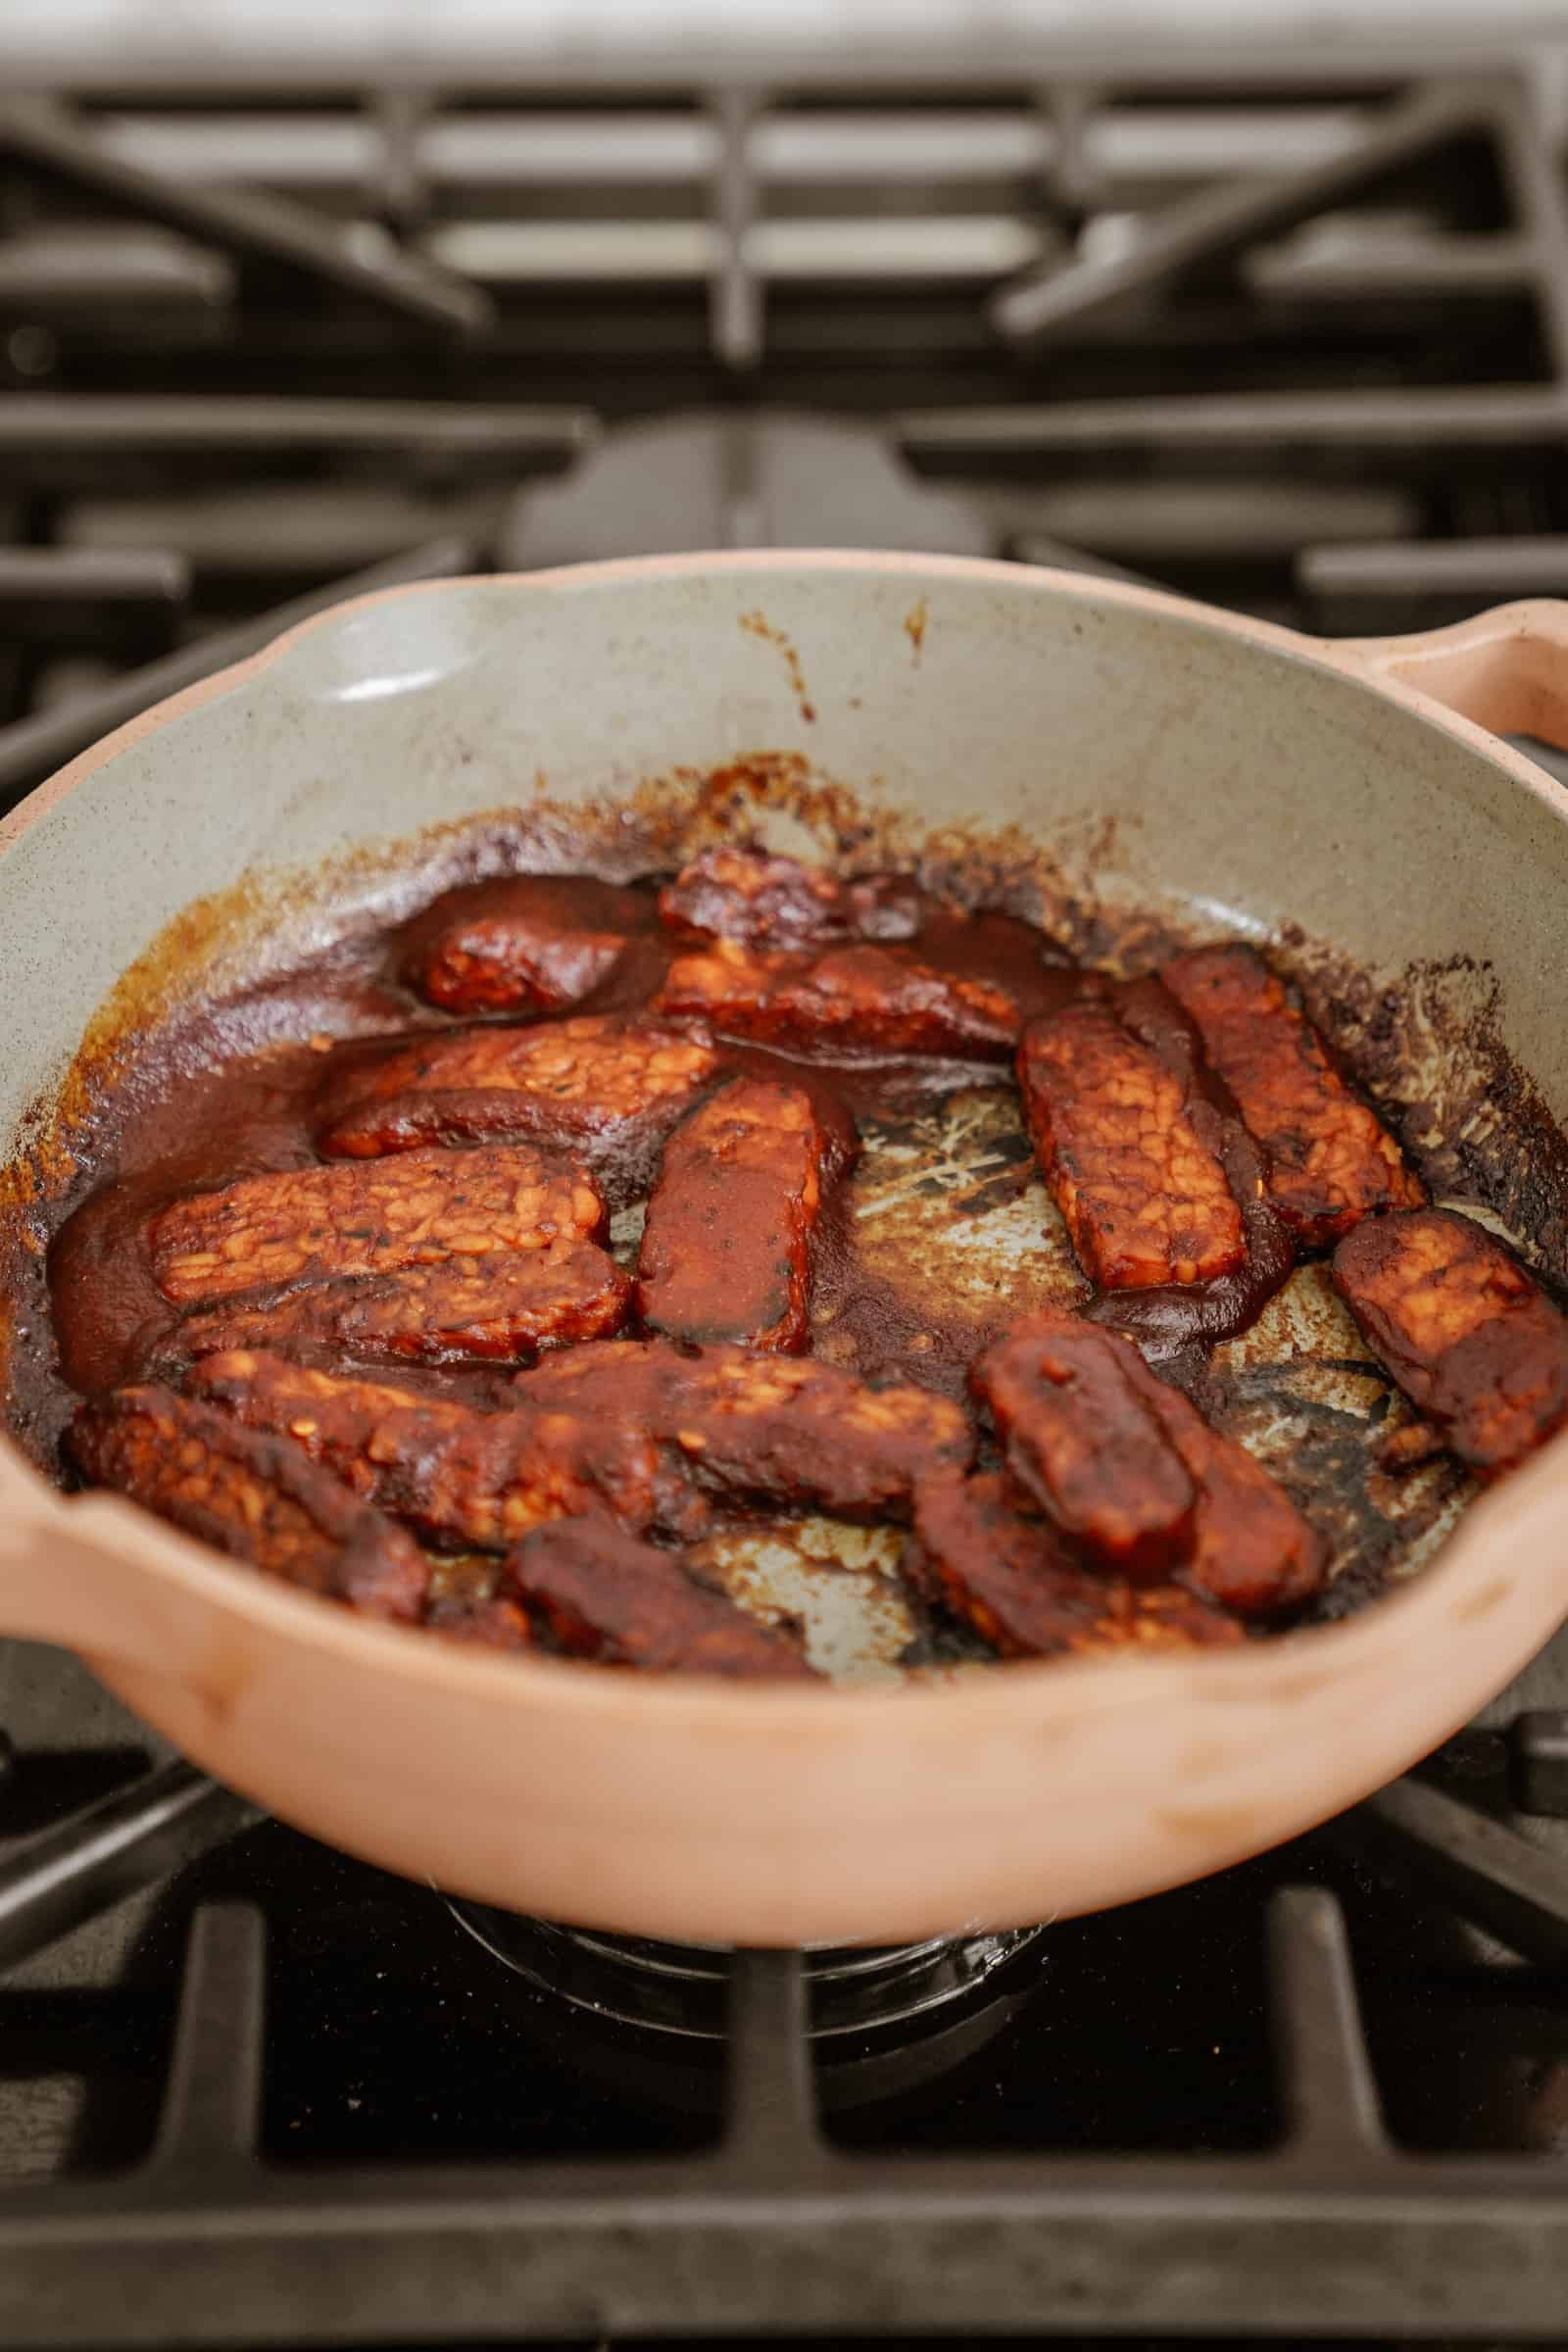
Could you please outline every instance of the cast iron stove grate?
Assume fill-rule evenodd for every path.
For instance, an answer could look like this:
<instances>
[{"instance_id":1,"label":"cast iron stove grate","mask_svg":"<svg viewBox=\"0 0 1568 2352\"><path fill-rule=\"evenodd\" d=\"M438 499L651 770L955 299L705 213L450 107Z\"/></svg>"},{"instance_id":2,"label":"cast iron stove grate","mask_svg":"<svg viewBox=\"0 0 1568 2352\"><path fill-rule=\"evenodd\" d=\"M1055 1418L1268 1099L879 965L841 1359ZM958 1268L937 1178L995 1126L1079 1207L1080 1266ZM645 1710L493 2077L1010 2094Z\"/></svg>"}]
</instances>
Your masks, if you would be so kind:
<instances>
[{"instance_id":1,"label":"cast iron stove grate","mask_svg":"<svg viewBox=\"0 0 1568 2352\"><path fill-rule=\"evenodd\" d=\"M656 55L584 45L569 79L548 89L444 74L439 87L269 86L252 58L211 87L116 89L112 60L85 55L70 91L0 92L0 808L137 710L265 643L320 604L401 579L546 559L517 485L583 469L599 435L687 416L726 422L718 542L802 541L821 501L769 502L749 427L772 414L850 423L921 478L917 544L1054 562L1063 543L1195 596L1333 634L1424 626L1518 595L1568 589L1568 206L1562 165L1564 88L1550 48L1404 46L1144 42L1099 57L1070 37L1010 43L1001 24L947 55L852 57L830 38L784 79L660 41ZM657 517L631 515L616 553L673 545Z\"/></svg>"},{"instance_id":2,"label":"cast iron stove grate","mask_svg":"<svg viewBox=\"0 0 1568 2352\"><path fill-rule=\"evenodd\" d=\"M540 2096L513 2073L483 1956L462 1934L431 1969L409 1958L397 1908L436 1900L265 1823L182 1765L166 1766L22 1841L0 1869L0 1955L14 1963L179 1860L184 1897L159 1931L168 1944L190 1924L172 2019L140 1984L143 2086L157 2126L70 2176L0 2190L0 2337L8 2346L466 2341L718 2332L1206 2334L1560 2341L1568 2295L1568 2112L1559 2054L1568 2044L1568 1867L1508 1810L1564 1811L1568 1713L1538 1710L1455 1741L1430 1774L1400 1783L1315 1838L1146 1906L1053 1928L1034 1944L1039 1983L1001 2039L933 2097L823 2118L808 2053L802 1955L752 1951L733 1958L723 2113L630 2132L590 2088L564 2093L546 2156L508 2153L541 2134L511 2103ZM372 2117L364 2134L335 2106L334 2056L302 1984L330 1971L358 1917L384 1966L336 1983L337 2013L368 2011L369 1981L399 1980L362 2096ZM0 1988L0 2092L14 2046L68 2030L60 1999ZM1425 2002L1412 2030L1392 1980L1425 1935L1411 1924L1435 1894L1437 1929L1418 1972ZM481 2090L454 2135L429 2127L438 2096L463 2109L462 2035L479 2033ZM1492 2084L1457 2134L1432 2084L1468 2076ZM1466 1920L1493 1938L1485 2003L1460 1956ZM1522 2137L1487 2107L1509 2075L1537 2122ZM420 2057L449 1996L464 2025ZM26 1787L46 1760L23 1755L11 1785Z\"/></svg>"}]
</instances>

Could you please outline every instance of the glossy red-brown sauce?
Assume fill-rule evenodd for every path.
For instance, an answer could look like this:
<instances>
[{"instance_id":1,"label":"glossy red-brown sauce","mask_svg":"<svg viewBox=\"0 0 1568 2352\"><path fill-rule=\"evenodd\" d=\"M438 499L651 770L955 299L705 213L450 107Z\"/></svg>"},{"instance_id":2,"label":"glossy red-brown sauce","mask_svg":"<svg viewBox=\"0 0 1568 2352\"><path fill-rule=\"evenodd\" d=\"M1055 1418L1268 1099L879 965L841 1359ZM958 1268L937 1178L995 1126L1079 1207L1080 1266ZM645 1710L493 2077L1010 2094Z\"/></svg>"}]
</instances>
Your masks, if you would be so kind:
<instances>
[{"instance_id":1,"label":"glossy red-brown sauce","mask_svg":"<svg viewBox=\"0 0 1568 2352\"><path fill-rule=\"evenodd\" d=\"M280 979L171 1022L100 1112L79 1183L47 1250L49 1314L20 1317L12 1370L12 1423L41 1460L49 1461L75 1398L136 1377L176 1318L152 1277L147 1238L150 1222L172 1200L247 1175L313 1163L319 1100L334 1074L378 1049L375 1042L449 1026L450 1017L420 1003L401 977L441 902L406 922L340 943ZM829 1351L872 1381L898 1376L961 1396L969 1361L1009 1319L1004 1289L991 1318L965 1308L934 1328L928 1298L916 1312L860 1262L843 1215L828 1218L815 1259L813 1318L832 1334ZM1183 1376L1188 1358L1248 1326L1290 1270L1291 1256L1265 1208L1250 1207L1248 1268L1211 1284L1108 1297L1090 1310L1143 1341L1153 1357ZM967 914L925 900L912 949L938 969L1005 986L1028 1018L1105 984L1030 924L1005 913ZM806 1064L758 1046L726 1047L729 1067L823 1087L861 1121L905 1113L966 1087L1011 1083L997 1065L905 1061ZM1229 1102L1206 1069L1186 1014L1155 981L1122 991L1124 1013L1150 1041L1188 1065L1212 1106L1239 1200L1256 1200L1256 1155ZM679 943L658 927L655 881L634 886L647 913L611 976L570 1011L629 1009L654 995ZM403 1382L478 1402L499 1396L505 1375L453 1367L398 1374ZM590 927L604 914L604 885L564 876L558 894ZM505 884L489 895L504 909Z\"/></svg>"}]
</instances>

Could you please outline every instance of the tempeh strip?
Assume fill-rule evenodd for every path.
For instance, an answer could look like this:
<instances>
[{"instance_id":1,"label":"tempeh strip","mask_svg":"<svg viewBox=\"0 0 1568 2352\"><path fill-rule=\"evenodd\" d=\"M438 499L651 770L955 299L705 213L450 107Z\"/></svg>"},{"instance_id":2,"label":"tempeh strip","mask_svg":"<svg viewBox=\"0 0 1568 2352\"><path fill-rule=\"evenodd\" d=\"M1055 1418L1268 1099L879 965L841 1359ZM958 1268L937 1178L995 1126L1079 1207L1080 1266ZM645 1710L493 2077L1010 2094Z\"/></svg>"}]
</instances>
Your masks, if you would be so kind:
<instances>
[{"instance_id":1,"label":"tempeh strip","mask_svg":"<svg viewBox=\"0 0 1568 2352\"><path fill-rule=\"evenodd\" d=\"M219 1410L151 1383L120 1390L81 1406L71 1429L70 1447L81 1470L97 1485L114 1488L179 1528L279 1579L346 1602L367 1614L408 1621L418 1618L430 1568L412 1538L287 1438L246 1428Z\"/></svg>"},{"instance_id":2,"label":"tempeh strip","mask_svg":"<svg viewBox=\"0 0 1568 2352\"><path fill-rule=\"evenodd\" d=\"M977 1361L971 1377L995 1415L1008 1469L1062 1529L1104 1564L1144 1579L1176 1576L1209 1599L1247 1614L1267 1614L1298 1605L1320 1588L1328 1569L1327 1545L1273 1478L1242 1446L1207 1424L1186 1396L1151 1372L1135 1347L1119 1335L1071 1316L1042 1313L1014 1327Z\"/></svg>"},{"instance_id":3,"label":"tempeh strip","mask_svg":"<svg viewBox=\"0 0 1568 2352\"><path fill-rule=\"evenodd\" d=\"M408 930L405 968L410 984L430 1002L456 1013L548 1012L578 1003L610 976L625 950L629 936L649 923L648 904L636 892L581 877L519 876L470 885L448 893Z\"/></svg>"},{"instance_id":4,"label":"tempeh strip","mask_svg":"<svg viewBox=\"0 0 1568 2352\"><path fill-rule=\"evenodd\" d=\"M530 1535L509 1557L506 1575L535 1624L543 1620L561 1647L575 1655L657 1672L689 1672L749 1679L813 1679L811 1671L783 1637L754 1622L726 1597L695 1584L672 1556L637 1540L601 1517L557 1522Z\"/></svg>"},{"instance_id":5,"label":"tempeh strip","mask_svg":"<svg viewBox=\"0 0 1568 2352\"><path fill-rule=\"evenodd\" d=\"M660 892L659 912L665 923L680 931L722 937L768 949L837 944L858 939L884 941L907 939L917 930L920 915L919 893L911 880L891 873L847 880L785 857L722 844L702 854Z\"/></svg>"},{"instance_id":6,"label":"tempeh strip","mask_svg":"<svg viewBox=\"0 0 1568 2352\"><path fill-rule=\"evenodd\" d=\"M1333 1258L1333 1278L1370 1345L1413 1404L1467 1466L1489 1480L1517 1465L1568 1421L1568 1321L1504 1246L1476 1222L1455 1212L1433 1207L1366 1222L1340 1244Z\"/></svg>"},{"instance_id":7,"label":"tempeh strip","mask_svg":"<svg viewBox=\"0 0 1568 2352\"><path fill-rule=\"evenodd\" d=\"M192 1393L224 1406L246 1424L290 1437L363 1494L444 1544L502 1550L546 1519L582 1514L598 1502L637 1530L658 1525L683 1536L702 1531L709 1516L654 1440L621 1414L588 1423L568 1410L512 1409L487 1412L380 1382L324 1372L262 1351L237 1350L201 1358L188 1377Z\"/></svg>"},{"instance_id":8,"label":"tempeh strip","mask_svg":"<svg viewBox=\"0 0 1568 2352\"><path fill-rule=\"evenodd\" d=\"M717 1073L719 1059L707 1038L644 1016L583 1015L528 1028L498 1026L436 1035L329 1076L324 1095L323 1151L333 1157L370 1158L430 1145L514 1139L557 1149L590 1169L612 1205L633 1198L651 1181L662 1143Z\"/></svg>"},{"instance_id":9,"label":"tempeh strip","mask_svg":"<svg viewBox=\"0 0 1568 2352\"><path fill-rule=\"evenodd\" d=\"M658 1439L699 1489L728 1499L760 1499L858 1519L906 1519L917 1481L944 1466L967 1464L974 1446L968 1420L959 1406L913 1385L872 1389L824 1361L725 1346L687 1349L662 1342L613 1341L545 1358L514 1382L514 1393L537 1407L564 1410L592 1423L613 1415Z\"/></svg>"},{"instance_id":10,"label":"tempeh strip","mask_svg":"<svg viewBox=\"0 0 1568 2352\"><path fill-rule=\"evenodd\" d=\"M998 980L942 971L906 947L853 946L814 956L758 954L726 938L706 951L673 961L656 1003L660 1010L676 1017L706 1017L720 1033L849 1061L914 1055L1005 1060L1016 1043L1024 1017L1017 998Z\"/></svg>"},{"instance_id":11,"label":"tempeh strip","mask_svg":"<svg viewBox=\"0 0 1568 2352\"><path fill-rule=\"evenodd\" d=\"M1186 1009L1200 1032L1206 1057L1234 1098L1243 1121L1264 1153L1269 1197L1305 1247L1323 1247L1338 1239L1367 1214L1423 1204L1425 1192L1374 1112L1351 1092L1333 1065L1315 1030L1290 1000L1284 985L1249 946L1236 944L1188 954L1161 968L1160 979Z\"/></svg>"},{"instance_id":12,"label":"tempeh strip","mask_svg":"<svg viewBox=\"0 0 1568 2352\"><path fill-rule=\"evenodd\" d=\"M813 1240L826 1193L858 1148L853 1121L817 1103L804 1087L740 1078L698 1108L665 1146L661 1176L650 1202L639 1254L637 1296L640 1318L650 1331L692 1342L734 1341L773 1349L798 1350L806 1347Z\"/></svg>"},{"instance_id":13,"label":"tempeh strip","mask_svg":"<svg viewBox=\"0 0 1568 2352\"><path fill-rule=\"evenodd\" d=\"M1074 1317L1039 1315L1012 1327L971 1367L971 1383L992 1411L1011 1474L1066 1533L1107 1567L1144 1577L1159 1575L1191 1553L1198 1497L1195 1483L1130 1373L1136 1349L1119 1337Z\"/></svg>"},{"instance_id":14,"label":"tempeh strip","mask_svg":"<svg viewBox=\"0 0 1568 2352\"><path fill-rule=\"evenodd\" d=\"M460 1153L424 1152L369 1168L316 1166L250 1177L174 1203L153 1221L150 1238L154 1273L165 1296L178 1305L194 1304L282 1284L482 1259L494 1253L541 1250L558 1238L598 1239L608 1227L603 1200L585 1172L527 1151L494 1150Z\"/></svg>"},{"instance_id":15,"label":"tempeh strip","mask_svg":"<svg viewBox=\"0 0 1568 2352\"><path fill-rule=\"evenodd\" d=\"M1079 1003L1028 1024L1020 1044L1016 1065L1028 1131L1086 1275L1102 1289L1134 1289L1207 1281L1237 1270L1247 1256L1242 1217L1219 1157L1200 1134L1181 1077L1127 1030L1103 1003Z\"/></svg>"},{"instance_id":16,"label":"tempeh strip","mask_svg":"<svg viewBox=\"0 0 1568 2352\"><path fill-rule=\"evenodd\" d=\"M904 1571L929 1598L968 1623L1004 1657L1111 1653L1233 1644L1245 1638L1240 1624L1178 1585L1149 1586L1091 1573L1075 1558L1065 1540L1001 1473L982 1473L966 1478L952 1473L924 1482L915 1496L914 1542L906 1556Z\"/></svg>"},{"instance_id":17,"label":"tempeh strip","mask_svg":"<svg viewBox=\"0 0 1568 2352\"><path fill-rule=\"evenodd\" d=\"M162 1355L173 1363L231 1348L273 1348L318 1345L364 1360L441 1364L474 1359L518 1365L543 1348L612 1336L624 1323L631 1303L631 1283L605 1251L591 1243L563 1237L534 1251L455 1260L445 1266L406 1268L395 1274L311 1284L254 1305L225 1307L187 1317L169 1334Z\"/></svg>"}]
</instances>

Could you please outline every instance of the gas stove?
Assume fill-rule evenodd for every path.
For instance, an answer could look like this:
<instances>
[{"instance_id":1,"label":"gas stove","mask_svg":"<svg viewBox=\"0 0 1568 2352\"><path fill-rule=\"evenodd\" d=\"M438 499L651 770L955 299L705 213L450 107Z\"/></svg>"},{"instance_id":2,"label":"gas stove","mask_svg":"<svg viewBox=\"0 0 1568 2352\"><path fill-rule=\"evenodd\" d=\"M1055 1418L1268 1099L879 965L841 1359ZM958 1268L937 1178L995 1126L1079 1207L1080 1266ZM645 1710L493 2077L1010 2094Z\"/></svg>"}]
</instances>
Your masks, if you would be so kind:
<instances>
[{"instance_id":1,"label":"gas stove","mask_svg":"<svg viewBox=\"0 0 1568 2352\"><path fill-rule=\"evenodd\" d=\"M112 726L338 596L402 578L710 545L881 544L1122 570L1326 633L1425 625L1520 593L1568 593L1568 264L1558 53L1357 46L1125 56L978 41L848 67L793 49L767 74L731 44L701 72L679 46L579 73L462 73L360 88L235 53L174 82L78 56L0 110L0 808ZM65 1655L0 1642L0 2338L7 2345L462 2343L770 2335L1561 2341L1568 2305L1568 1637L1421 1772L1288 1849L1122 1912L885 1952L739 1953L669 1947L485 1911L341 1857L251 1810L167 1754Z\"/></svg>"}]
</instances>

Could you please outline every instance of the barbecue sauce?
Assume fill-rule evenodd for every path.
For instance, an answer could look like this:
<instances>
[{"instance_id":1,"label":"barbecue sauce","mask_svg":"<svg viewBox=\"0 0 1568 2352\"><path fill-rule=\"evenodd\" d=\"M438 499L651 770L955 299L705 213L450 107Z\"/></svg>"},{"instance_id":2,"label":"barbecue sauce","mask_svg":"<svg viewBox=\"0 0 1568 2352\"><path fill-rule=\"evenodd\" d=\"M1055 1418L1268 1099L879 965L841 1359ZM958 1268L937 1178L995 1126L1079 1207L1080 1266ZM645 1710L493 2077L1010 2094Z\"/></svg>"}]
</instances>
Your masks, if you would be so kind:
<instances>
[{"instance_id":1,"label":"barbecue sauce","mask_svg":"<svg viewBox=\"0 0 1568 2352\"><path fill-rule=\"evenodd\" d=\"M86 1157L87 1170L48 1250L54 1354L43 1316L30 1317L12 1360L13 1423L45 1461L76 1398L136 1378L177 1320L152 1276L147 1230L172 1200L245 1176L313 1164L321 1097L333 1080L400 1039L449 1026L451 1017L418 1001L406 976L447 904L441 899L409 922L336 944L285 977L172 1021L102 1108ZM1258 1155L1203 1057L1190 1020L1156 981L1138 981L1111 990L1120 1018L1187 1076L1202 1103L1246 1222L1250 1255L1244 1270L1208 1284L1102 1297L1088 1311L1136 1339L1178 1379L1215 1343L1246 1328L1291 1271L1291 1248L1262 1196ZM988 1320L963 1312L937 1329L860 1261L842 1197L832 1203L815 1253L814 1320L833 1333L829 1350L868 1379L904 1378L961 1396L968 1362L1011 1318L1004 1295ZM923 899L909 949L943 972L1002 985L1030 1018L1107 986L1102 976L1073 964L1035 927L1004 913L967 914ZM806 1062L760 1045L725 1047L728 1069L820 1088L862 1122L937 1102L962 1088L1009 1084L1007 1069L947 1061ZM560 877L552 896L588 930L602 927L609 896L628 919L626 947L601 984L568 1009L577 1013L632 1009L650 1001L683 942L658 924L656 887ZM506 1376L467 1367L398 1370L399 1384L480 1403L500 1400ZM486 911L505 909L506 884L486 886Z\"/></svg>"}]
</instances>

